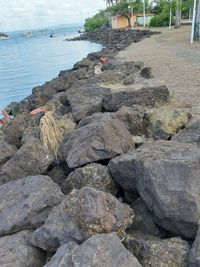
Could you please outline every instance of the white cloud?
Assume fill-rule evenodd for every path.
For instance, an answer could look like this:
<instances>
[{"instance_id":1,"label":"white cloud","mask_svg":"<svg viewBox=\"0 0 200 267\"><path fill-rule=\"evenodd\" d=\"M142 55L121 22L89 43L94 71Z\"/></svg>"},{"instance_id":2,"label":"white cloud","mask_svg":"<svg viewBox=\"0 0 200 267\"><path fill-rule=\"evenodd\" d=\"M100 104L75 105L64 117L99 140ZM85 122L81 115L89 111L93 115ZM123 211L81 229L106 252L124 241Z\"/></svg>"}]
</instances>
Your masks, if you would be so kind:
<instances>
[{"instance_id":1,"label":"white cloud","mask_svg":"<svg viewBox=\"0 0 200 267\"><path fill-rule=\"evenodd\" d=\"M37 28L54 25L63 24L78 23L82 22L86 17L94 15L97 11L105 7L105 1L103 0L40 0L0 0L0 31L5 31L23 29L33 28Z\"/></svg>"}]
</instances>

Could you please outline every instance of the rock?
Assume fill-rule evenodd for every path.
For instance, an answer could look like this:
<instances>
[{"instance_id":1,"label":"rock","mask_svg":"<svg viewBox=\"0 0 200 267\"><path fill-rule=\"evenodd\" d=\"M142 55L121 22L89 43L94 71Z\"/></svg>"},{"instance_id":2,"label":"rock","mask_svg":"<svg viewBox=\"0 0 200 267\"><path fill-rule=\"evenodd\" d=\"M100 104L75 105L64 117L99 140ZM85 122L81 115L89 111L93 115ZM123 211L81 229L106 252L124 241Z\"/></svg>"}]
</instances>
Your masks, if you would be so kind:
<instances>
[{"instance_id":1,"label":"rock","mask_svg":"<svg viewBox=\"0 0 200 267\"><path fill-rule=\"evenodd\" d=\"M195 146L191 144L185 144L177 142L162 141L158 141L141 147L135 153L132 158L132 165L134 165L135 171L133 175L137 182L137 187L138 191L148 208L154 213L156 222L158 224L165 229L171 232L187 238L195 238L199 219L200 195L200 186L199 182L200 168L199 164L200 158L200 150Z\"/></svg>"},{"instance_id":2,"label":"rock","mask_svg":"<svg viewBox=\"0 0 200 267\"><path fill-rule=\"evenodd\" d=\"M132 237L125 241L125 246L130 252L136 256L143 267L158 267L162 266L169 267L187 267L186 263L187 255L189 251L189 244L185 241L178 237L171 238L160 240L162 239L155 239L155 237L147 236L149 237L143 237L143 235L138 236L138 235Z\"/></svg>"},{"instance_id":3,"label":"rock","mask_svg":"<svg viewBox=\"0 0 200 267\"><path fill-rule=\"evenodd\" d=\"M0 167L8 160L14 155L17 149L13 146L10 145L5 142L0 140Z\"/></svg>"},{"instance_id":4,"label":"rock","mask_svg":"<svg viewBox=\"0 0 200 267\"><path fill-rule=\"evenodd\" d=\"M17 115L22 114L28 114L30 111L30 106L28 101L26 100L28 99L25 99L19 102L20 103L15 102L11 102L6 108L7 113L10 115L12 115L16 117Z\"/></svg>"},{"instance_id":5,"label":"rock","mask_svg":"<svg viewBox=\"0 0 200 267\"><path fill-rule=\"evenodd\" d=\"M104 192L108 192L114 194L116 193L117 189L115 185L109 172L107 167L100 164L94 163L85 166L81 168L77 168L74 172L71 172L65 181L63 187L65 188L65 192L68 193L74 189L80 189L84 187L91 187Z\"/></svg>"},{"instance_id":6,"label":"rock","mask_svg":"<svg viewBox=\"0 0 200 267\"><path fill-rule=\"evenodd\" d=\"M145 204L141 198L139 198L133 202L131 206L133 209L135 214L135 218L130 228L136 231L139 231L145 234L147 234L155 236L161 236L162 234L161 232L155 223L151 214L147 208Z\"/></svg>"},{"instance_id":7,"label":"rock","mask_svg":"<svg viewBox=\"0 0 200 267\"><path fill-rule=\"evenodd\" d=\"M84 126L99 120L106 118L115 118L114 113L107 112L103 113L101 112L97 112L90 116L88 116L82 119L78 124L78 128L80 128Z\"/></svg>"},{"instance_id":8,"label":"rock","mask_svg":"<svg viewBox=\"0 0 200 267\"><path fill-rule=\"evenodd\" d=\"M64 265L62 266L72 267L76 265L82 267L82 266L109 267L141 267L137 259L128 251L124 247L120 240L115 233L110 234L106 234L96 235L92 237L80 245L72 242L62 245L58 250L49 263L46 264L45 267L50 267L61 266L60 264Z\"/></svg>"},{"instance_id":9,"label":"rock","mask_svg":"<svg viewBox=\"0 0 200 267\"><path fill-rule=\"evenodd\" d=\"M200 120L195 120L197 121L192 121L182 130L178 133L172 138L173 140L185 143L193 143L199 146L200 144Z\"/></svg>"},{"instance_id":10,"label":"rock","mask_svg":"<svg viewBox=\"0 0 200 267\"><path fill-rule=\"evenodd\" d=\"M71 193L69 193L59 206L54 209L49 215L44 224L33 233L32 240L32 244L48 251L54 251L62 244L72 241L76 241L79 243L92 236L99 233L106 233L117 232L119 236L123 236L126 228L132 222L133 212L127 205L120 202L113 196L111 194L99 191L88 187L86 187L79 190L74 189Z\"/></svg>"},{"instance_id":11,"label":"rock","mask_svg":"<svg viewBox=\"0 0 200 267\"><path fill-rule=\"evenodd\" d=\"M17 147L18 148L20 148L21 144L21 141L24 133L27 128L34 127L38 127L40 121L41 115L39 114L35 116L31 116L30 114L20 114L15 118L11 120L11 122L3 127L3 131L6 136L6 142Z\"/></svg>"},{"instance_id":12,"label":"rock","mask_svg":"<svg viewBox=\"0 0 200 267\"><path fill-rule=\"evenodd\" d=\"M136 106L128 107L123 107L119 109L116 113L116 118L123 122L131 134L136 135L142 134L144 131L143 119L144 117L144 109L140 106L134 105Z\"/></svg>"},{"instance_id":13,"label":"rock","mask_svg":"<svg viewBox=\"0 0 200 267\"><path fill-rule=\"evenodd\" d=\"M11 234L24 229L34 229L40 226L45 220L52 209L52 207L60 203L64 197L64 195L59 188L49 177L45 176L30 176L23 178L16 181L12 181L0 187L0 201L1 205L0 228L0 236Z\"/></svg>"},{"instance_id":14,"label":"rock","mask_svg":"<svg viewBox=\"0 0 200 267\"><path fill-rule=\"evenodd\" d=\"M123 106L125 106L129 107L133 105L152 106L152 107L160 103L160 104L167 101L169 97L169 92L166 86L162 85L164 86L151 87L143 88L138 90L134 90L132 89L114 92L109 94L104 97L103 102L103 106L106 111L116 111Z\"/></svg>"},{"instance_id":15,"label":"rock","mask_svg":"<svg viewBox=\"0 0 200 267\"><path fill-rule=\"evenodd\" d=\"M67 93L68 99L71 106L73 116L75 120L75 121L79 121L85 117L91 115L96 112L101 112L102 110L102 105L103 97L110 91L107 89L105 89L95 85L86 85L80 84L82 85L72 87Z\"/></svg>"},{"instance_id":16,"label":"rock","mask_svg":"<svg viewBox=\"0 0 200 267\"><path fill-rule=\"evenodd\" d=\"M146 67L142 69L140 73L140 75L144 78L148 79L153 78L152 71L151 73L151 68L150 67Z\"/></svg>"},{"instance_id":17,"label":"rock","mask_svg":"<svg viewBox=\"0 0 200 267\"><path fill-rule=\"evenodd\" d=\"M123 83L125 85L130 85L134 83L135 81L134 77L131 75L129 75L125 77Z\"/></svg>"},{"instance_id":18,"label":"rock","mask_svg":"<svg viewBox=\"0 0 200 267\"><path fill-rule=\"evenodd\" d=\"M124 77L122 73L120 72L113 71L111 70L106 70L108 71L103 71L98 77L98 81L99 83L104 85L119 84L123 84L123 81Z\"/></svg>"},{"instance_id":19,"label":"rock","mask_svg":"<svg viewBox=\"0 0 200 267\"><path fill-rule=\"evenodd\" d=\"M73 84L74 80L75 80L72 74L68 73L67 75L61 76L58 77L49 82L47 82L42 86L35 87L32 91L32 95L28 97L27 98L29 103L31 107L31 109L33 109L37 108L46 104L46 102L50 100L55 94L66 91L66 90L70 89Z\"/></svg>"},{"instance_id":20,"label":"rock","mask_svg":"<svg viewBox=\"0 0 200 267\"><path fill-rule=\"evenodd\" d=\"M109 50L109 54L118 51L122 50L129 46L132 42L137 42L144 38L151 36L152 34L159 33L157 32L152 32L148 30L138 31L137 29L137 31L130 29L113 29L115 30L110 29L108 30L107 28L105 29L102 28L91 32L87 32L77 37L73 38L73 40L87 40L102 44L102 45L107 47L106 50Z\"/></svg>"},{"instance_id":21,"label":"rock","mask_svg":"<svg viewBox=\"0 0 200 267\"><path fill-rule=\"evenodd\" d=\"M189 253L188 259L188 263L187 267L200 267L200 227L197 232L197 235L194 242L193 243L191 249Z\"/></svg>"},{"instance_id":22,"label":"rock","mask_svg":"<svg viewBox=\"0 0 200 267\"><path fill-rule=\"evenodd\" d=\"M49 176L56 184L58 184L64 194L65 194L69 191L66 191L66 188L65 181L69 173L70 173L73 171L69 168L68 168L67 164L63 163L64 164L58 163L60 164L51 166L50 171L49 169L46 173L45 171L45 175Z\"/></svg>"},{"instance_id":23,"label":"rock","mask_svg":"<svg viewBox=\"0 0 200 267\"><path fill-rule=\"evenodd\" d=\"M31 139L31 140L27 142L16 152L14 156L3 165L0 172L0 184L3 184L11 180L15 180L29 175L36 175L43 174L47 169L50 165L52 163L53 159L52 155L48 152L41 141L37 139Z\"/></svg>"},{"instance_id":24,"label":"rock","mask_svg":"<svg viewBox=\"0 0 200 267\"><path fill-rule=\"evenodd\" d=\"M27 142L28 142L32 139L39 139L40 130L38 125L37 127L29 127L25 129L22 137L21 142L22 145L26 143Z\"/></svg>"},{"instance_id":25,"label":"rock","mask_svg":"<svg viewBox=\"0 0 200 267\"><path fill-rule=\"evenodd\" d=\"M3 267L9 267L13 266L18 267L41 267L44 265L45 261L45 254L40 250L31 246L30 246L28 242L31 236L31 231L21 231L21 232L11 235L3 237L0 238L0 266Z\"/></svg>"},{"instance_id":26,"label":"rock","mask_svg":"<svg viewBox=\"0 0 200 267\"><path fill-rule=\"evenodd\" d=\"M163 108L159 108L147 114L146 118L148 122L148 126L147 131L149 136L153 137L156 139L164 139L168 140L180 130L185 127L185 126L191 118L192 116L191 114L183 110L176 110Z\"/></svg>"},{"instance_id":27,"label":"rock","mask_svg":"<svg viewBox=\"0 0 200 267\"><path fill-rule=\"evenodd\" d=\"M111 160L109 163L108 167L114 180L120 184L124 190L131 192L137 191L144 201L149 210L153 213L156 224L173 233L175 233L185 238L195 238L197 229L199 216L199 188L200 186L199 181L200 169L199 165L200 155L200 150L195 146L191 144L187 144L169 141L156 141L158 142L147 143L136 150L131 151Z\"/></svg>"},{"instance_id":28,"label":"rock","mask_svg":"<svg viewBox=\"0 0 200 267\"><path fill-rule=\"evenodd\" d=\"M130 134L125 127L123 123L116 119L106 117L101 120L89 124L73 131L67 139L64 138L63 142L61 143L59 155L62 160L66 159L67 163L70 168L78 167L88 163L96 162L100 160L109 159L126 152L133 147L133 142Z\"/></svg>"},{"instance_id":29,"label":"rock","mask_svg":"<svg viewBox=\"0 0 200 267\"><path fill-rule=\"evenodd\" d=\"M136 176L134 163L136 159L136 154L134 150L127 153L121 155L112 159L108 164L108 168L114 180L126 191L134 193L137 193L137 181Z\"/></svg>"}]
</instances>

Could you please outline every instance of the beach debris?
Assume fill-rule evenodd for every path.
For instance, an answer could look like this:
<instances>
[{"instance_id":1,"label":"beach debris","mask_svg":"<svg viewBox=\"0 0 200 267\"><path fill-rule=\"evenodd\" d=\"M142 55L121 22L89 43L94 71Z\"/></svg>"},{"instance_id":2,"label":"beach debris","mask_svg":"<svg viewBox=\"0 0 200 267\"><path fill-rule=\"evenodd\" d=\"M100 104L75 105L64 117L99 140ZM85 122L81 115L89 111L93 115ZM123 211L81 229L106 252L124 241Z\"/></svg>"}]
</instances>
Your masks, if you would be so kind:
<instances>
[{"instance_id":1,"label":"beach debris","mask_svg":"<svg viewBox=\"0 0 200 267\"><path fill-rule=\"evenodd\" d=\"M9 123L11 119L10 118L10 117L6 111L2 110L3 119L0 119L0 125L3 125Z\"/></svg>"},{"instance_id":2,"label":"beach debris","mask_svg":"<svg viewBox=\"0 0 200 267\"><path fill-rule=\"evenodd\" d=\"M106 64L109 60L110 59L106 56L104 54L101 58L100 56L100 59L99 59L101 63Z\"/></svg>"},{"instance_id":3,"label":"beach debris","mask_svg":"<svg viewBox=\"0 0 200 267\"><path fill-rule=\"evenodd\" d=\"M44 115L40 120L40 126L39 124L40 130L40 138L43 143L45 146L54 157L57 158L57 154L59 145L63 138L64 133L63 132L61 128L59 127L58 120L54 112L56 108L52 105L48 105L50 106L45 106L35 109L29 114L34 115L41 113L44 113Z\"/></svg>"}]
</instances>

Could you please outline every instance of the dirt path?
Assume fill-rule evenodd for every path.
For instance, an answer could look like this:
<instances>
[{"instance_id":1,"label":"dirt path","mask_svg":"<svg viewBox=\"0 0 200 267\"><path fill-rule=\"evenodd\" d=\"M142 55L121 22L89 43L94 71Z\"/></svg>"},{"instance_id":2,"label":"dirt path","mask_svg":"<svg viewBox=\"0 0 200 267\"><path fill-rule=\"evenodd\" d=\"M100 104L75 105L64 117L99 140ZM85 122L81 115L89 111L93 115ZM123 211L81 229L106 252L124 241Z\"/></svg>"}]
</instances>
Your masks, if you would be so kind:
<instances>
[{"instance_id":1,"label":"dirt path","mask_svg":"<svg viewBox=\"0 0 200 267\"><path fill-rule=\"evenodd\" d=\"M174 29L170 31L166 28L161 30L161 34L152 36L151 38L145 39L138 43L135 43L117 55L119 59L129 61L143 61L146 66L150 66L154 75L167 85L172 96L178 100L186 103L192 106L193 112L196 114L200 114L200 43L190 45L189 41L190 37L190 26L185 26L180 29Z\"/></svg>"}]
</instances>

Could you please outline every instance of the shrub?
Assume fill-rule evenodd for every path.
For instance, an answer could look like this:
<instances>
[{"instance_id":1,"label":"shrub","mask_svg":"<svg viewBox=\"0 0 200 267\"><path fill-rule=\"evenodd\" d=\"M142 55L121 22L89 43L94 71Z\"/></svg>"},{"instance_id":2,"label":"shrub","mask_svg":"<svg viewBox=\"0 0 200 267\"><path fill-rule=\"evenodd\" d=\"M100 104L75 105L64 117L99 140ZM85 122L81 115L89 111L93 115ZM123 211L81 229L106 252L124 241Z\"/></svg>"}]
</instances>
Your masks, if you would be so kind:
<instances>
[{"instance_id":1,"label":"shrub","mask_svg":"<svg viewBox=\"0 0 200 267\"><path fill-rule=\"evenodd\" d=\"M108 18L108 17L103 14L99 13L101 14L98 14L91 18L86 19L84 27L86 31L92 31L108 24L109 23Z\"/></svg>"}]
</instances>

